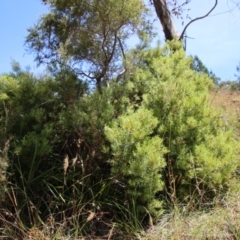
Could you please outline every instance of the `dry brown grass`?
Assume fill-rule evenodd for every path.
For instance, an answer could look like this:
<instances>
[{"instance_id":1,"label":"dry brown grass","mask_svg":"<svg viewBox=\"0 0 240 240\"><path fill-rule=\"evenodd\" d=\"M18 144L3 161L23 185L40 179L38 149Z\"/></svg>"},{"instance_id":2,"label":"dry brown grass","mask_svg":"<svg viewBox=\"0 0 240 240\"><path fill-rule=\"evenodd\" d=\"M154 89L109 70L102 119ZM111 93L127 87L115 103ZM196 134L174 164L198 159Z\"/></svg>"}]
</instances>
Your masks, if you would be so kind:
<instances>
[{"instance_id":1,"label":"dry brown grass","mask_svg":"<svg viewBox=\"0 0 240 240\"><path fill-rule=\"evenodd\" d=\"M167 215L164 215L157 225L151 228L141 240L170 240L168 239L177 240L196 240L194 239L203 240L209 239L214 240L214 239L223 240L231 240L240 239L240 193L238 188L238 192L233 192L220 201L218 205L217 201L215 207L211 210L207 212L193 212L188 215L183 214L185 213L173 212Z\"/></svg>"},{"instance_id":2,"label":"dry brown grass","mask_svg":"<svg viewBox=\"0 0 240 240\"><path fill-rule=\"evenodd\" d=\"M212 91L211 96L210 102L212 106L221 108L225 114L229 117L231 117L236 116L239 120L240 118L240 91L234 91L223 89L221 89L217 91Z\"/></svg>"}]
</instances>

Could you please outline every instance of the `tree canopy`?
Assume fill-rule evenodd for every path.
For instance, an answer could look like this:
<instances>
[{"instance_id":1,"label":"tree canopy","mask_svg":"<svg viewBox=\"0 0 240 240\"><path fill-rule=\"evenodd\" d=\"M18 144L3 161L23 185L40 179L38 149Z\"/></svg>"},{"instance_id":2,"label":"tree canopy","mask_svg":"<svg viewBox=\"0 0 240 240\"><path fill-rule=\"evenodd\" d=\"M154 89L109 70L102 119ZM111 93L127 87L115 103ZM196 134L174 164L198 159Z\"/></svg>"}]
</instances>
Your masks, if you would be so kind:
<instances>
[{"instance_id":1,"label":"tree canopy","mask_svg":"<svg viewBox=\"0 0 240 240\"><path fill-rule=\"evenodd\" d=\"M146 9L142 1L138 0L119 1L109 0L104 0L100 1L96 0L76 0L72 1L64 0L50 0L44 2L50 6L50 13L43 15L36 26L29 29L29 34L26 40L28 46L36 55L36 60L38 64L45 63L50 63L52 67L66 65L83 78L96 81L99 91L101 91L101 85L104 79L106 81L110 78L119 74L123 68L122 64L126 47L125 43L128 38L134 34L139 33L146 27L146 23L144 16Z\"/></svg>"}]
</instances>

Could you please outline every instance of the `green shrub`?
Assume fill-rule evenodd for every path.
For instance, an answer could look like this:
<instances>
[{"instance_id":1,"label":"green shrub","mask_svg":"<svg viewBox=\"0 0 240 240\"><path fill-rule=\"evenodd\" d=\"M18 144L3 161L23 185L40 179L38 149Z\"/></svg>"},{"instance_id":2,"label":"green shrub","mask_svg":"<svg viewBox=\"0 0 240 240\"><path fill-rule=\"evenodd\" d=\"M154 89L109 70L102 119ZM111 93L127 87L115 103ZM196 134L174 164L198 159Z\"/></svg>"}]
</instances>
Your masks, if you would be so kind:
<instances>
[{"instance_id":1,"label":"green shrub","mask_svg":"<svg viewBox=\"0 0 240 240\"><path fill-rule=\"evenodd\" d=\"M205 75L197 73L190 69L192 58L186 58L185 53L177 43L169 43L163 48L158 48L140 52L133 52L130 57L136 69L127 86L129 93L134 96L135 105L140 103L144 107L152 112L154 116L158 121L158 126L152 137L159 136L162 140L169 153L165 154L166 167L164 176L166 193L174 203L185 200L189 201L190 196L195 199L202 200L228 185L232 175L239 165L236 149L237 149L237 144L230 126L226 126L222 120L219 112L210 106L209 97L212 81Z\"/></svg>"},{"instance_id":2,"label":"green shrub","mask_svg":"<svg viewBox=\"0 0 240 240\"><path fill-rule=\"evenodd\" d=\"M151 214L158 214L162 210L160 201L155 198L156 193L162 190L164 185L161 175L161 171L165 166L163 155L167 152L162 143L162 139L157 136L151 137L151 135L157 126L158 120L153 116L152 112L144 108L140 108L136 111L130 110L125 114L121 115L113 124L111 127L105 127L105 133L111 144L113 158L110 161L112 169L111 173L115 180L124 185L125 191L125 195L123 201L127 202L132 207L136 208L139 213L145 212L146 207Z\"/></svg>"},{"instance_id":3,"label":"green shrub","mask_svg":"<svg viewBox=\"0 0 240 240\"><path fill-rule=\"evenodd\" d=\"M103 127L112 120L114 112L112 107L108 102L107 95L102 96L97 93L88 94L87 86L71 72L61 71L53 77L45 77L37 78L30 73L20 70L11 74L0 76L1 91L0 96L1 101L0 114L1 144L5 144L7 140L11 139L9 149L5 149L5 159L9 161L7 195L3 197L5 201L4 207L13 215L16 229L26 226L30 227L41 224L51 216L59 223L69 217L69 229L77 228L80 232L93 228L95 216L92 221L88 220L88 212L101 212L103 208L107 209L111 202L106 203L109 195L109 187L113 181L109 177L109 165L105 159L101 149L105 142ZM0 210L0 216L3 220L6 216ZM7 170L7 164L3 169Z\"/></svg>"}]
</instances>

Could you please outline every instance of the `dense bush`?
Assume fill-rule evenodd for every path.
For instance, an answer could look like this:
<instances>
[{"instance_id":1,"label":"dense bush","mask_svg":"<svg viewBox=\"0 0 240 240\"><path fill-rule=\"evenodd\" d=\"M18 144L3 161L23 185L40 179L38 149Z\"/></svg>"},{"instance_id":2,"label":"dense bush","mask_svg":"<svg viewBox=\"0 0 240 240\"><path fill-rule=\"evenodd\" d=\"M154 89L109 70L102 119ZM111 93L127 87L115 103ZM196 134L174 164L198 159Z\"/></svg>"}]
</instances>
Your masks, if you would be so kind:
<instances>
[{"instance_id":1,"label":"dense bush","mask_svg":"<svg viewBox=\"0 0 240 240\"><path fill-rule=\"evenodd\" d=\"M164 145L169 152L165 155L166 166L165 171L165 183L166 191L173 202L185 200L189 201L189 196L197 195L196 199L202 199L211 195L216 191L223 188L228 185L232 174L239 164L237 160L236 149L237 142L234 139L234 135L231 129L221 120L219 112L210 106L209 97L209 91L212 85L212 80L205 75L196 73L190 69L191 59L186 58L184 52L180 49L176 51L177 46L169 44L162 48L154 49L140 53L139 52L132 55L133 62L137 67L137 69L128 85L132 86L132 90L139 98L139 92L141 95L141 105L152 111L154 116L158 119L158 127L153 136L158 136L163 139Z\"/></svg>"},{"instance_id":2,"label":"dense bush","mask_svg":"<svg viewBox=\"0 0 240 240\"><path fill-rule=\"evenodd\" d=\"M4 207L10 211L12 217L9 226L14 226L13 222L17 223L16 229L24 225L29 227L38 225L52 217L58 222L63 222L68 218L68 229L79 228L90 229L94 232L94 224L87 219L90 212L96 212L95 219L98 212L111 205L109 190L111 183L109 165L105 159L102 149L104 145L104 125L113 120L114 110L108 102L107 94L99 96L98 92L89 94L87 86L71 72L64 70L51 77L43 77L37 78L28 72L19 69L13 73L1 76L0 81L1 91L0 95L1 107L1 146L10 143L8 151L4 156L4 169L6 170L8 163L8 189L6 198L2 197ZM7 220L9 215L5 210L0 213L0 218ZM101 201L105 203L103 207Z\"/></svg>"},{"instance_id":3,"label":"dense bush","mask_svg":"<svg viewBox=\"0 0 240 240\"><path fill-rule=\"evenodd\" d=\"M105 87L102 94L92 90L73 73L65 69L50 77L37 78L28 72L17 69L14 73L0 76L0 99L1 151L1 168L6 170L8 165L8 176L7 195L2 197L6 208L13 213L14 221L29 226L39 225L51 216L57 221L68 221L68 229L77 228L82 233L97 232L99 222L106 223L98 234L106 234L110 227L109 222L128 221L135 221L134 227L138 226L150 216L155 217L172 204L184 201L196 205L212 198L221 190L227 187L233 174L239 165L236 151L237 145L231 128L222 121L219 113L209 105L209 92L212 82L206 75L197 73L191 69L191 58L187 58L180 45L170 42L163 48L130 51L126 59L127 73L123 78L111 81L109 88ZM7 219L2 212L1 217Z\"/></svg>"}]
</instances>

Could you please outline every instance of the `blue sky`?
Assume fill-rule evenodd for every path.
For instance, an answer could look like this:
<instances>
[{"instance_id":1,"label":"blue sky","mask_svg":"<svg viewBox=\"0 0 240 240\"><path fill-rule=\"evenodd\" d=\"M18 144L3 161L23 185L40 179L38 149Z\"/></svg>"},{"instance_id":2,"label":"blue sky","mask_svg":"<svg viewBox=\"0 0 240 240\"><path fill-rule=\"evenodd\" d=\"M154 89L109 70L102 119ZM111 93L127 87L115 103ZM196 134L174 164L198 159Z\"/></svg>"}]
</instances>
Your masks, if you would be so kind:
<instances>
[{"instance_id":1,"label":"blue sky","mask_svg":"<svg viewBox=\"0 0 240 240\"><path fill-rule=\"evenodd\" d=\"M233 74L236 74L236 67L240 61L240 9L236 8L232 11L226 12L235 7L229 0L220 0L218 5L210 17L201 20L194 23L188 28L187 33L189 38L187 42L187 54L198 55L205 65L215 73L219 77L223 80L236 79ZM27 34L27 28L32 27L43 13L47 12L47 8L41 4L40 0L0 0L0 27L1 31L0 44L0 74L9 72L11 69L11 61L14 60L18 61L22 67L30 66L33 72L41 72L43 69L37 69L32 55L26 52L24 44L25 38ZM192 0L188 6L191 10L189 12L191 19L205 14L213 5L216 0ZM183 28L181 21L176 19L175 22L177 29L180 33ZM157 30L162 33L159 22L156 21ZM159 35L160 40L164 41L163 33ZM186 19L185 23L189 22Z\"/></svg>"},{"instance_id":2,"label":"blue sky","mask_svg":"<svg viewBox=\"0 0 240 240\"><path fill-rule=\"evenodd\" d=\"M0 27L1 31L0 42L0 73L5 73L11 71L11 63L13 59L20 63L22 67L30 66L33 71L37 71L36 66L33 60L33 56L26 53L26 48L24 45L25 38L28 33L27 29L33 26L37 21L42 14L48 10L39 0L0 0Z\"/></svg>"},{"instance_id":3,"label":"blue sky","mask_svg":"<svg viewBox=\"0 0 240 240\"><path fill-rule=\"evenodd\" d=\"M215 10L211 13L210 17L192 23L187 30L187 35L194 39L188 39L187 44L187 54L197 55L209 69L213 70L213 72L223 80L236 79L234 75L236 73L236 67L240 61L240 9L236 8L232 10L236 5L231 4L231 0L220 0ZM214 4L215 0L193 0L189 5L190 10L189 13L192 18L204 15L209 11ZM183 29L177 21L178 25L177 29Z\"/></svg>"}]
</instances>

